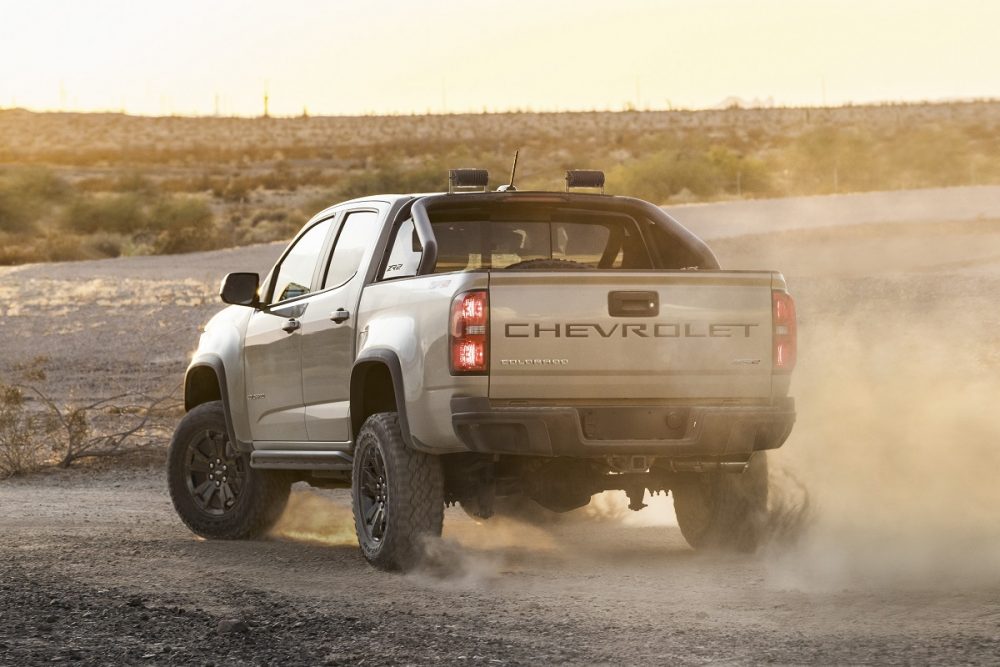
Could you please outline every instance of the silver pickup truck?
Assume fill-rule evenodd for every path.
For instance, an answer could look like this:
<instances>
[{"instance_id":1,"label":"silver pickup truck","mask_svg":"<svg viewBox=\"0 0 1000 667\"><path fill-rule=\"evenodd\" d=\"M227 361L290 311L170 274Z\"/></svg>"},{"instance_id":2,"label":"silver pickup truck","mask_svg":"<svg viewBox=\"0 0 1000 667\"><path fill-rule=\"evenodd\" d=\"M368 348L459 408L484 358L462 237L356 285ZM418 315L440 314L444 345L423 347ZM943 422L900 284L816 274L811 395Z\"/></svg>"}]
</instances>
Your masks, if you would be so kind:
<instances>
[{"instance_id":1,"label":"silver pickup truck","mask_svg":"<svg viewBox=\"0 0 1000 667\"><path fill-rule=\"evenodd\" d=\"M456 504L482 520L509 507L512 497L558 513L581 507L604 490L625 490L631 509L641 509L645 493L672 492L681 532L694 548L754 549L767 500L766 450L781 446L790 433L796 412L787 392L796 354L796 315L782 275L771 271L722 271L708 246L659 208L639 199L579 191L568 186L604 187L601 172L568 172L566 192L488 191L483 170L453 170L448 194L372 196L331 206L308 222L262 281L252 272L227 275L220 296L231 305L209 321L185 377L185 416L177 428L169 455L169 487L176 510L193 532L210 539L246 539L265 533L279 517L296 480L325 488L351 488L357 536L365 559L380 569L406 569L418 562L427 536L440 535L445 505Z\"/></svg>"}]
</instances>

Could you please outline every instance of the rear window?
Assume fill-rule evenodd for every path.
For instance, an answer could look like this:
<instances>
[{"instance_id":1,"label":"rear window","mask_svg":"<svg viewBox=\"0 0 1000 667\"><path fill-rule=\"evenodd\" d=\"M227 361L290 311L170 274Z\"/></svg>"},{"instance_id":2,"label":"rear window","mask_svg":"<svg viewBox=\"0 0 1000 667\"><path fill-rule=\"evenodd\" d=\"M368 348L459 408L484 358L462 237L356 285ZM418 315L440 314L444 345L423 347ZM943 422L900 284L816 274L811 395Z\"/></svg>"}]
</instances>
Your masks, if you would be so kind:
<instances>
[{"instance_id":1,"label":"rear window","mask_svg":"<svg viewBox=\"0 0 1000 667\"><path fill-rule=\"evenodd\" d=\"M485 269L508 269L528 261L552 259L570 261L595 269L648 269L653 267L635 221L625 216L604 216L596 221L449 221L431 222L438 245L438 254L435 273ZM388 279L415 275L420 255L420 246L413 230L412 221L406 220L399 228L391 248L383 278Z\"/></svg>"}]
</instances>

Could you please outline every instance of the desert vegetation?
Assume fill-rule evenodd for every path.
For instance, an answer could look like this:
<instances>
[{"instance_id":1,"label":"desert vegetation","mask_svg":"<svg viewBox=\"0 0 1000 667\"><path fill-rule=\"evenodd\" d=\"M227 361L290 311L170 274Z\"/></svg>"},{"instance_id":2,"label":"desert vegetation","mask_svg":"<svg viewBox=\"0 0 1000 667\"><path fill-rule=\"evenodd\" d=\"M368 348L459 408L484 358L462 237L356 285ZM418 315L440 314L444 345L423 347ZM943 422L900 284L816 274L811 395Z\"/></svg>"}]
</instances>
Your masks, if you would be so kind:
<instances>
[{"instance_id":1,"label":"desert vegetation","mask_svg":"<svg viewBox=\"0 0 1000 667\"><path fill-rule=\"evenodd\" d=\"M378 192L436 191L445 188L448 167L479 166L490 169L495 185L504 182L514 150L522 149L518 183L523 188L562 189L562 173L569 168L604 168L608 173L608 191L666 203L1000 183L1000 102L969 103L688 111L651 111L356 117L250 118L135 117L118 114L33 113L17 109L0 111L0 264L148 254L167 254L288 239L313 213L341 199Z\"/></svg>"},{"instance_id":2,"label":"desert vegetation","mask_svg":"<svg viewBox=\"0 0 1000 667\"><path fill-rule=\"evenodd\" d=\"M28 362L15 366L13 379L0 379L0 479L32 472L49 466L68 467L79 460L122 456L137 452L162 442L169 432L169 426L182 406L172 392L154 398L143 393L124 393L97 399L77 400L55 397L46 385L48 358L36 357Z\"/></svg>"}]
</instances>

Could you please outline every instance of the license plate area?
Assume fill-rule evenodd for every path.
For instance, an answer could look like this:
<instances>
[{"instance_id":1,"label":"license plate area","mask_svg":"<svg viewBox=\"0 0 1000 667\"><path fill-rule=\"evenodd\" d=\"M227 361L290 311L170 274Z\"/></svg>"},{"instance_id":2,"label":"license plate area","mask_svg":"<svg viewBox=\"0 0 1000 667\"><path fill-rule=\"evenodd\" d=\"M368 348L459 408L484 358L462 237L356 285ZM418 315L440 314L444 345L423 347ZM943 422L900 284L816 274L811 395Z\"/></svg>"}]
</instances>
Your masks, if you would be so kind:
<instances>
[{"instance_id":1,"label":"license plate area","mask_svg":"<svg viewBox=\"0 0 1000 667\"><path fill-rule=\"evenodd\" d=\"M648 407L602 408L578 408L581 427L584 437L589 440L667 440L683 438L687 430L690 409L684 407L666 408Z\"/></svg>"}]
</instances>

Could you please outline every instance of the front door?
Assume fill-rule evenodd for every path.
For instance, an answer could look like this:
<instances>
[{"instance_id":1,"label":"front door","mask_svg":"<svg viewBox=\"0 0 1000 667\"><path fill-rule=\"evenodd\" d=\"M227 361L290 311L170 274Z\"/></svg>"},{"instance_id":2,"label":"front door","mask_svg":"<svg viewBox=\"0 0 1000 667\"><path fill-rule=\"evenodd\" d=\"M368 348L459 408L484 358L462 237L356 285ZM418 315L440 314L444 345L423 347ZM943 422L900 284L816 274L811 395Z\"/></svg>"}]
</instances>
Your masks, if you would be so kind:
<instances>
[{"instance_id":1,"label":"front door","mask_svg":"<svg viewBox=\"0 0 1000 667\"><path fill-rule=\"evenodd\" d=\"M302 440L306 438L301 383L301 337L282 328L298 313L299 305L290 304L270 312L257 311L250 317L245 340L245 352L247 403L252 437L254 441Z\"/></svg>"},{"instance_id":2,"label":"front door","mask_svg":"<svg viewBox=\"0 0 1000 667\"><path fill-rule=\"evenodd\" d=\"M357 307L365 276L365 269L369 266L381 226L382 209L374 207L347 211L342 222L323 279L322 291L310 297L308 311L301 317L302 363L302 381L305 410L305 424L309 440L315 442L345 442L351 440L349 407L350 403L349 385L355 350Z\"/></svg>"},{"instance_id":3,"label":"front door","mask_svg":"<svg viewBox=\"0 0 1000 667\"><path fill-rule=\"evenodd\" d=\"M266 294L262 295L264 308L253 313L247 328L244 350L247 407L253 441L305 441L307 437L304 412L301 359L302 343L301 331L303 318L309 310L308 295L316 288L319 261L333 225L333 217L317 223L303 232L289 248L272 272Z\"/></svg>"}]
</instances>

